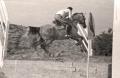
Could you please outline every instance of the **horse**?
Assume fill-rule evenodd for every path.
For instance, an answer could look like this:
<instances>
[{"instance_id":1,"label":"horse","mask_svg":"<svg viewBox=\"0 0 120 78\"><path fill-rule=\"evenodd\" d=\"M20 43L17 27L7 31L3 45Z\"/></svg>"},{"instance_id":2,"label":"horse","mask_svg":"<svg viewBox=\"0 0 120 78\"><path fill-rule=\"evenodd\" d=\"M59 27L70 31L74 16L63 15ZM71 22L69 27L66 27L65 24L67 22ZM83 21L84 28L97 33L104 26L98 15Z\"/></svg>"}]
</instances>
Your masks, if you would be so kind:
<instances>
[{"instance_id":1,"label":"horse","mask_svg":"<svg viewBox=\"0 0 120 78\"><path fill-rule=\"evenodd\" d=\"M34 28L36 27L29 27L29 31L30 30L35 33L32 34L38 34L39 36L39 40L35 42L34 40L35 43L33 44L35 48L39 45L41 46L41 47L45 52L46 53L49 55L50 55L49 49L49 45L52 44L53 41L57 40L61 40L70 39L66 37L65 38L66 33L66 29L65 27L61 28L57 27L59 26L54 25L46 24L48 25L44 25L40 27ZM72 28L70 32L71 37L70 38L76 41L81 44L81 43L84 38L80 35L78 33L78 28L75 26L79 23L82 27L83 25L83 28L86 28L86 23L85 19L86 21L84 14L85 13L74 13L72 16L72 20L68 20L67 22L71 25L72 25ZM30 35L30 32L29 33Z\"/></svg>"}]
</instances>

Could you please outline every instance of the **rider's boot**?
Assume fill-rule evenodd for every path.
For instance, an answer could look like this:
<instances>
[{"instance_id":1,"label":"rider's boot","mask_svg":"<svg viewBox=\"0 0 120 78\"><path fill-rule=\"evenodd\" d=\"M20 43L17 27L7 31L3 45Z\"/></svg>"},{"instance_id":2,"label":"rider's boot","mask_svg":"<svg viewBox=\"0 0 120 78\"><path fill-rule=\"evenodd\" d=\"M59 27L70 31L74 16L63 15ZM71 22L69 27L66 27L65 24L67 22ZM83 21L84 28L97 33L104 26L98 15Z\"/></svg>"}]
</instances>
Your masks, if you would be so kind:
<instances>
[{"instance_id":1,"label":"rider's boot","mask_svg":"<svg viewBox=\"0 0 120 78\"><path fill-rule=\"evenodd\" d=\"M66 34L65 37L70 38L71 36L72 35Z\"/></svg>"},{"instance_id":2,"label":"rider's boot","mask_svg":"<svg viewBox=\"0 0 120 78\"><path fill-rule=\"evenodd\" d=\"M70 34L71 28L72 27L68 26L66 28L67 33L66 31L67 35L66 33L65 37L70 38L72 36Z\"/></svg>"}]
</instances>

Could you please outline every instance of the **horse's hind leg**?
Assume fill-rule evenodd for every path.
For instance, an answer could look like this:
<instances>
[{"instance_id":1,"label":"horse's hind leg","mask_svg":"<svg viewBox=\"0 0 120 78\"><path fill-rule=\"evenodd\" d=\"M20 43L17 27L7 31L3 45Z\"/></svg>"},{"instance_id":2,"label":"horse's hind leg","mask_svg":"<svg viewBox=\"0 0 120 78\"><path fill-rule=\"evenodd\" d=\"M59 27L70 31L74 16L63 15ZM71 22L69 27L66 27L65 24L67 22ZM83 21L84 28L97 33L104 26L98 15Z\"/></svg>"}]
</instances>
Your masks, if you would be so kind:
<instances>
[{"instance_id":1,"label":"horse's hind leg","mask_svg":"<svg viewBox=\"0 0 120 78\"><path fill-rule=\"evenodd\" d=\"M48 46L50 46L50 43L51 45L54 40L55 39L49 39L51 40L45 40L47 41L46 44Z\"/></svg>"},{"instance_id":2,"label":"horse's hind leg","mask_svg":"<svg viewBox=\"0 0 120 78\"><path fill-rule=\"evenodd\" d=\"M37 51L38 41L37 42L34 38L33 41L31 45L32 48L36 51Z\"/></svg>"},{"instance_id":3,"label":"horse's hind leg","mask_svg":"<svg viewBox=\"0 0 120 78\"><path fill-rule=\"evenodd\" d=\"M45 45L47 44L41 44L41 47L45 52L48 56L52 56L51 55L49 51L47 46Z\"/></svg>"}]
</instances>

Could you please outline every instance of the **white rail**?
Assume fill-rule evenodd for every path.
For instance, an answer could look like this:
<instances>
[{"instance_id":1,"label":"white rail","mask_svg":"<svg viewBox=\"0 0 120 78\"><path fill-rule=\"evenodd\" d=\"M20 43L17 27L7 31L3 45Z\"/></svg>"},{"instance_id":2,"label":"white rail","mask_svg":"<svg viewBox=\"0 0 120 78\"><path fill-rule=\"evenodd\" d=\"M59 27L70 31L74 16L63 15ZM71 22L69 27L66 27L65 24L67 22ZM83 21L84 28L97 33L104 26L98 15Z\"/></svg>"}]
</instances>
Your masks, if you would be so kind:
<instances>
[{"instance_id":1,"label":"white rail","mask_svg":"<svg viewBox=\"0 0 120 78\"><path fill-rule=\"evenodd\" d=\"M84 37L84 41L83 39L82 42L84 46L87 51L88 54L87 59L87 71L86 69L87 73L86 71L87 76L86 74L87 78L89 78L89 56L92 56L92 43L91 45L92 40L88 40L88 26L85 30L80 24L77 24L78 32L78 34ZM87 44L85 42L86 40Z\"/></svg>"},{"instance_id":2,"label":"white rail","mask_svg":"<svg viewBox=\"0 0 120 78\"><path fill-rule=\"evenodd\" d=\"M88 40L88 27L84 29L82 26L83 25L77 24L78 32L78 34L84 37L84 41L83 39L82 42L89 55L92 56L92 46L91 41L93 40Z\"/></svg>"}]
</instances>

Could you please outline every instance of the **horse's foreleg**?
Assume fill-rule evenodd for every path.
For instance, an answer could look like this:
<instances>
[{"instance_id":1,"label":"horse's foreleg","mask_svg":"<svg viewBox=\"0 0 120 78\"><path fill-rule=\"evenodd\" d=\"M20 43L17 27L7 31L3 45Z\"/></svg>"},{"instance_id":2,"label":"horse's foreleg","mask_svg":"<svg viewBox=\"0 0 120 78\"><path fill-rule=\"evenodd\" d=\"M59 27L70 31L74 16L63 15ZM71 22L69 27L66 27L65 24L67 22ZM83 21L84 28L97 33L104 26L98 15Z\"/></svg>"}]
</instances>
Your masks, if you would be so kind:
<instances>
[{"instance_id":1,"label":"horse's foreleg","mask_svg":"<svg viewBox=\"0 0 120 78\"><path fill-rule=\"evenodd\" d=\"M72 37L70 38L76 41L76 44L77 46L82 44L82 40L83 39L79 38Z\"/></svg>"},{"instance_id":2,"label":"horse's foreleg","mask_svg":"<svg viewBox=\"0 0 120 78\"><path fill-rule=\"evenodd\" d=\"M48 54L49 52L46 46L42 44L41 43L41 47L45 52L46 53Z\"/></svg>"}]
</instances>

